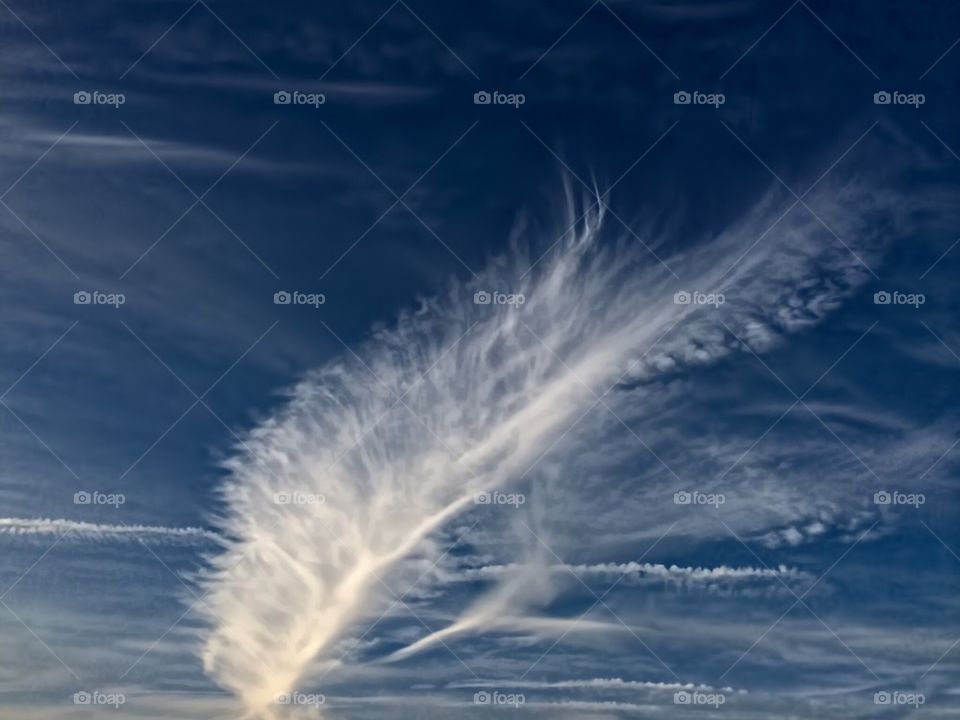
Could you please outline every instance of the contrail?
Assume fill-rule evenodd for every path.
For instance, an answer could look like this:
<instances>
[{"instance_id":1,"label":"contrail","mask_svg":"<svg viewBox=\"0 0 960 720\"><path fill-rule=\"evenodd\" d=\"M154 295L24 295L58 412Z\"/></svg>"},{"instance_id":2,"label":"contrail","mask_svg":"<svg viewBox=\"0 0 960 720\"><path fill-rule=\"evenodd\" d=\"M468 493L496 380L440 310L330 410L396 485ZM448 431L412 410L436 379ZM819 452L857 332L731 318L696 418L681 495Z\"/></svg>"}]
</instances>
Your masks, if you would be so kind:
<instances>
[{"instance_id":1,"label":"contrail","mask_svg":"<svg viewBox=\"0 0 960 720\"><path fill-rule=\"evenodd\" d=\"M308 668L338 663L332 647L357 622L384 609L392 600L397 577L407 556L440 557L431 534L472 505L477 491L507 489L548 451L562 453L564 432L613 385L705 364L742 348L731 332L761 353L783 334L815 324L862 281L878 240L862 217L884 201L852 184L837 188L824 181L815 201L834 231L856 245L857 259L808 214L792 215L749 253L743 254L782 210L767 198L730 230L668 257L656 246L668 269L632 238L606 239L602 211L587 212L579 222L568 192L564 239L539 262L517 243L468 284L453 282L445 294L421 301L418 307L294 386L284 408L250 432L228 465L229 475L222 489L222 547L200 579L208 628L202 653L205 669L218 684L240 696L250 717L278 717L277 697L296 688ZM516 588L502 586L441 635L481 625L499 605L519 602ZM724 297L724 303L682 302L693 293ZM856 216L837 207L841 189L844 201L860 202ZM545 249L556 236L530 245Z\"/></svg>"},{"instance_id":2,"label":"contrail","mask_svg":"<svg viewBox=\"0 0 960 720\"><path fill-rule=\"evenodd\" d=\"M581 577L617 578L624 575L628 580L652 580L692 585L723 581L744 581L776 579L799 580L813 580L809 573L781 565L775 568L743 566L694 567L630 561L618 563L598 563L587 565L554 565L549 568L553 573L572 572ZM513 566L496 565L464 569L460 577L465 580L471 580L497 577L513 569Z\"/></svg>"},{"instance_id":3,"label":"contrail","mask_svg":"<svg viewBox=\"0 0 960 720\"><path fill-rule=\"evenodd\" d=\"M94 523L62 519L0 518L0 535L22 537L45 536L58 536L67 541L134 541L143 538L166 543L211 545L219 539L216 534L201 528L187 527L178 528L172 527Z\"/></svg>"},{"instance_id":4,"label":"contrail","mask_svg":"<svg viewBox=\"0 0 960 720\"><path fill-rule=\"evenodd\" d=\"M621 678L590 678L587 679L566 680L551 682L521 680L509 682L500 681L496 682L474 681L452 683L447 686L453 688L481 688L488 687L499 688L503 687L531 689L611 689L658 690L669 691L682 690L721 691L730 693L747 694L746 690L738 690L728 686L722 687L717 687L705 684L684 683L674 682L625 680Z\"/></svg>"}]
</instances>

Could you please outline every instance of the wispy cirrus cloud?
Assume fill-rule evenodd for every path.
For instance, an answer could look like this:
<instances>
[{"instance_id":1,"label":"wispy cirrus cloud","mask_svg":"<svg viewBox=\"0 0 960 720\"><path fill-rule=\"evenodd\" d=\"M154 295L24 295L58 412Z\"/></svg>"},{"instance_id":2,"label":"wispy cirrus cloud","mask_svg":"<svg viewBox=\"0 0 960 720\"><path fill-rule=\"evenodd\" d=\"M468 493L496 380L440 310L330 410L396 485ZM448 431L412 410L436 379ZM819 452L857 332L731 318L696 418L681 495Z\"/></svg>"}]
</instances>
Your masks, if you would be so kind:
<instances>
[{"instance_id":1,"label":"wispy cirrus cloud","mask_svg":"<svg viewBox=\"0 0 960 720\"><path fill-rule=\"evenodd\" d=\"M533 469L545 454L564 455L566 430L585 412L602 403L615 412L624 394L604 395L624 379L645 383L658 373L688 371L749 347L757 354L773 347L783 335L815 325L869 274L864 265L879 256L885 241L875 230L878 216L895 225L903 206L856 181L825 182L816 194L823 212L856 246L844 246L814 218L790 219L780 233L745 255L741 249L774 221L773 203L763 200L743 221L711 241L656 263L636 245L599 243L603 213L588 213L579 222L569 201L565 226L571 229L556 250L534 265L518 245L512 254L495 260L472 283L452 285L447 295L424 300L417 312L402 316L393 329L377 329L371 342L316 372L292 390L288 406L248 435L245 448L230 461L220 525L229 542L201 581L211 609L203 662L215 681L241 696L252 714L271 714L275 697L293 687L318 657L336 666L329 650L354 622L390 602L393 592L383 578L404 570L400 561L412 552L439 559L441 551L430 535L471 505L475 491L508 487ZM497 616L552 595L549 578L537 592L521 572L483 596L449 629L438 631L437 638L462 628L479 628ZM676 299L676 292L722 293L727 301L709 307ZM275 495L293 490L324 497L324 503L277 504ZM857 216L842 212L836 198L865 204Z\"/></svg>"}]
</instances>

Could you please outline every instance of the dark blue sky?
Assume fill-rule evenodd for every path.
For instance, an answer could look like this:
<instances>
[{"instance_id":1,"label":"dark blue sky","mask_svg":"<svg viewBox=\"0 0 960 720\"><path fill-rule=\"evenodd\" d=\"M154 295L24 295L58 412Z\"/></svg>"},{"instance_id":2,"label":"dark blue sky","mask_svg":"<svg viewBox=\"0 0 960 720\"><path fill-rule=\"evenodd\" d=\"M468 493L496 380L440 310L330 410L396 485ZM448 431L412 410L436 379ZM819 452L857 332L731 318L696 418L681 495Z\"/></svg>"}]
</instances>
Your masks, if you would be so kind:
<instances>
[{"instance_id":1,"label":"dark blue sky","mask_svg":"<svg viewBox=\"0 0 960 720\"><path fill-rule=\"evenodd\" d=\"M196 570L216 551L214 519L241 512L218 495L228 457L329 386L313 371L359 360L386 378L439 363L443 339L468 331L477 289L559 291L547 281L570 223L601 194L607 213L593 242L600 254L625 260L607 278L601 264L579 266L550 308L516 308L545 339L557 372L597 354L614 366L608 407L587 402L536 451L536 470L506 472L504 483L531 499L522 512L473 506L438 526L404 561L428 573L404 612L369 597L338 639L342 670L303 675L301 691L326 694L325 717L485 717L472 698L478 687L526 695L520 713L557 717L706 717L711 710L674 704L689 682L727 695L715 717L951 717L960 704L956 452L960 329L957 325L960 9L951 2L527 2L223 2L31 3L8 0L0 9L0 151L1 367L0 520L0 706L18 717L101 717L72 699L75 692L124 692L123 717L234 717L239 713L195 655L211 618L194 612ZM411 402L440 442L470 457L442 410L488 383L497 389L471 410L495 418L514 391L529 402L544 388L512 387L511 363L492 352L482 363L459 357L459 381ZM513 624L492 624L396 663L379 662L512 585L502 567L529 561L549 578L499 609ZM676 309L674 292L726 292L718 312ZM677 506L672 494L696 489L728 498L720 508ZM922 506L877 504L875 492L922 493ZM319 106L274 103L277 91L323 94ZM75 304L77 292L123 294L123 305ZM479 91L523 95L521 106L474 103ZM282 291L324 295L323 305L277 305ZM680 91L723 95L720 107L674 102ZM124 495L123 505L76 503L77 492ZM122 105L74 102L81 92L122 95ZM922 693L922 707L898 704L897 693ZM651 333L616 331L649 316ZM329 433L307 441L339 454ZM581 615L588 627L560 633Z\"/></svg>"}]
</instances>

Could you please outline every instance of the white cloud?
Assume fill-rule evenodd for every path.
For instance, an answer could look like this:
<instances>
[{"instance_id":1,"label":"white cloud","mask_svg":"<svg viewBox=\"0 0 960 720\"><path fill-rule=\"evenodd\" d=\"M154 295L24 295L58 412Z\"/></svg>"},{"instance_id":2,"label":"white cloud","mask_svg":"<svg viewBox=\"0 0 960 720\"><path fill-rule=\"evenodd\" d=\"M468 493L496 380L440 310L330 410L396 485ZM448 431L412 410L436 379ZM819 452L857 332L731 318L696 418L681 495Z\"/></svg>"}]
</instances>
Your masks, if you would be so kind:
<instances>
[{"instance_id":1,"label":"white cloud","mask_svg":"<svg viewBox=\"0 0 960 720\"><path fill-rule=\"evenodd\" d=\"M291 391L289 406L251 432L243 449L227 464L231 474L223 489L226 551L214 559L204 579L210 627L204 652L204 666L217 682L240 695L253 715L264 710L278 694L292 687L317 657L336 664L330 650L354 622L391 603L383 576L405 569L399 562L416 549L424 558L442 554L430 535L472 505L475 491L509 487L549 452L563 454L567 429L612 385L626 377L648 382L664 367L693 369L742 349L729 330L760 352L783 336L817 322L865 277L859 261L808 215L789 221L737 264L743 249L771 223L772 206L763 202L744 222L710 242L665 260L686 279L680 288L668 271L635 245L600 243L600 217L590 215L528 274L529 260L521 250L496 260L472 284L454 284L445 296L424 300L418 311L401 317L393 329L378 329L369 343L314 373ZM843 236L856 239L858 255L871 259L881 240L865 217L898 209L884 197L855 184L825 185L816 193L819 204L859 202L857 213L824 212ZM465 627L479 627L552 595L552 583L531 583L520 573L490 591L439 637ZM673 303L674 292L683 289L725 293L728 302L718 308ZM277 504L275 494L297 490L325 497L324 504ZM521 306L474 303L476 292L525 296ZM569 203L566 225L575 225L575 207Z\"/></svg>"},{"instance_id":2,"label":"white cloud","mask_svg":"<svg viewBox=\"0 0 960 720\"><path fill-rule=\"evenodd\" d=\"M643 563L631 561L624 563L601 563L586 565L555 566L551 569L555 572L571 572L581 577L598 577L615 579L626 575L626 582L637 582L646 580L674 582L681 585L692 585L707 584L719 581L787 580L813 579L809 573L781 565L776 568L738 567L730 567L723 565L715 567L668 566L658 563ZM464 579L494 577L501 575L508 567L495 565L476 568L469 568L463 571Z\"/></svg>"},{"instance_id":3,"label":"white cloud","mask_svg":"<svg viewBox=\"0 0 960 720\"><path fill-rule=\"evenodd\" d=\"M504 682L488 681L472 681L448 684L452 688L497 687L539 689L576 689L653 690L673 691L680 690L719 690L725 692L745 694L746 690L736 690L730 687L715 687L705 684L653 681L626 680L618 677L599 678L560 680L550 682L526 680Z\"/></svg>"},{"instance_id":4,"label":"white cloud","mask_svg":"<svg viewBox=\"0 0 960 720\"><path fill-rule=\"evenodd\" d=\"M0 518L0 535L23 537L44 536L57 536L66 541L135 541L140 538L169 543L188 544L211 544L219 538L216 534L204 529L192 527L176 528L172 527L94 523L61 519Z\"/></svg>"}]
</instances>

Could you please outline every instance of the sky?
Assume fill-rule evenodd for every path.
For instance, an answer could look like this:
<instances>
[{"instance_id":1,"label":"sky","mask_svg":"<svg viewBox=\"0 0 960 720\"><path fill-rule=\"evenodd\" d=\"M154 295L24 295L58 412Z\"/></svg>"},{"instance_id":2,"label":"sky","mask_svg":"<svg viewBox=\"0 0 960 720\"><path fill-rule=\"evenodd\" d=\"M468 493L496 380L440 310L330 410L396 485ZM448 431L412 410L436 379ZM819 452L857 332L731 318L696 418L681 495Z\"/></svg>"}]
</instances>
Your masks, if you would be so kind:
<instances>
[{"instance_id":1,"label":"sky","mask_svg":"<svg viewBox=\"0 0 960 720\"><path fill-rule=\"evenodd\" d=\"M89 719L656 718L949 718L960 709L958 466L960 171L960 11L953 2L731 0L442 3L416 0L339 3L138 0L73 4L0 0L0 263L0 717Z\"/></svg>"}]
</instances>

